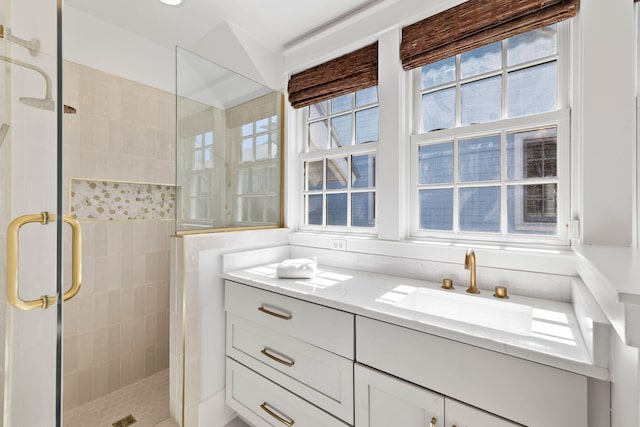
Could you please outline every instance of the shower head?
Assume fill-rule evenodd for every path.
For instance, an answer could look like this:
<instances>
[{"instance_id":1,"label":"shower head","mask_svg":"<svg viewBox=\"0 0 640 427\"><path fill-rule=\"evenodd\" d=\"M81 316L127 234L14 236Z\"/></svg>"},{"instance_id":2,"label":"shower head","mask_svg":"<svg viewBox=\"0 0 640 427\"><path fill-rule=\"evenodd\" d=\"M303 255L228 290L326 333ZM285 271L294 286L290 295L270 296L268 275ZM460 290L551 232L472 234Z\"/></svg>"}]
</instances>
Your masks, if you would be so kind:
<instances>
[{"instance_id":1,"label":"shower head","mask_svg":"<svg viewBox=\"0 0 640 427\"><path fill-rule=\"evenodd\" d=\"M42 99L29 97L22 97L18 99L22 103L26 105L44 110L51 111L55 111L55 101L50 98L46 98Z\"/></svg>"},{"instance_id":2,"label":"shower head","mask_svg":"<svg viewBox=\"0 0 640 427\"><path fill-rule=\"evenodd\" d=\"M45 80L45 97L41 99L37 98L24 97L19 99L21 102L27 105L42 109L51 111L55 110L55 103L52 98L51 79L45 71L38 67L31 64L14 59L6 56L0 55L0 60L32 70L42 75Z\"/></svg>"}]
</instances>

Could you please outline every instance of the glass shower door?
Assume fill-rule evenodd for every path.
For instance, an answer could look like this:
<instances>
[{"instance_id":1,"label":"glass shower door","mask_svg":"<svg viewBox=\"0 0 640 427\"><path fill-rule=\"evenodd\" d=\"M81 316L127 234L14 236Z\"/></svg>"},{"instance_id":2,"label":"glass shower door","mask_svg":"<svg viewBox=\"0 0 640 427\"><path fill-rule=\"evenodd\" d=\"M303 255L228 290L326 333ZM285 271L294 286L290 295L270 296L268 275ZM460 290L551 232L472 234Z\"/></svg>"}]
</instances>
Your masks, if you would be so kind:
<instances>
[{"instance_id":1,"label":"glass shower door","mask_svg":"<svg viewBox=\"0 0 640 427\"><path fill-rule=\"evenodd\" d=\"M69 290L72 282L79 287L79 245L72 248L72 241L80 241L77 223L63 216L60 190L61 104L57 96L60 57L58 20L63 0L0 0L0 194L2 198L0 204L1 298L5 300L0 303L4 349L0 353L3 360L1 376L3 384L3 426L61 426L61 375L62 355L61 334L63 293ZM74 261L75 273L68 272L63 276L63 267L69 260ZM66 222L74 227L72 233Z\"/></svg>"}]
</instances>

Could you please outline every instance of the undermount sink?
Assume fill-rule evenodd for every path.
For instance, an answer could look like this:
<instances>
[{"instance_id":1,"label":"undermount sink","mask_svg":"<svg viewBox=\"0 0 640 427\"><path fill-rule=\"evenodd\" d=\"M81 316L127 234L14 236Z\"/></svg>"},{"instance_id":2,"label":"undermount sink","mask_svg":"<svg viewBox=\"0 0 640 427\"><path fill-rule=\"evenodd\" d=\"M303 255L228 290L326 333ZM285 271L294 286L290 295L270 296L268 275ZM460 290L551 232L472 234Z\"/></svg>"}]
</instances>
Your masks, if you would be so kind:
<instances>
[{"instance_id":1,"label":"undermount sink","mask_svg":"<svg viewBox=\"0 0 640 427\"><path fill-rule=\"evenodd\" d=\"M533 308L529 306L496 299L489 299L478 296L457 294L444 291L425 288L418 288L394 304L398 307L414 311L470 324L527 336L531 334Z\"/></svg>"}]
</instances>

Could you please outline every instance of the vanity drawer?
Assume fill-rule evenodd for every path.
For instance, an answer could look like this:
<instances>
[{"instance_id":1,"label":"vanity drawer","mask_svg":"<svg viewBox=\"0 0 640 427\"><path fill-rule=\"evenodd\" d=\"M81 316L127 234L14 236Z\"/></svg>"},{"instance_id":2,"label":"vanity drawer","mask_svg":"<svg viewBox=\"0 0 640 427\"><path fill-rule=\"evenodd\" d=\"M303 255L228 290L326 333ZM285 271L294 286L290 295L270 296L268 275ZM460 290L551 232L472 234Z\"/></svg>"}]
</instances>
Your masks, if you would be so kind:
<instances>
[{"instance_id":1,"label":"vanity drawer","mask_svg":"<svg viewBox=\"0 0 640 427\"><path fill-rule=\"evenodd\" d=\"M227 318L227 334L226 349L227 355L323 409L349 423L353 421L353 361L294 338L228 313Z\"/></svg>"},{"instance_id":2,"label":"vanity drawer","mask_svg":"<svg viewBox=\"0 0 640 427\"><path fill-rule=\"evenodd\" d=\"M225 281L225 309L229 312L284 334L289 335L347 358L354 360L354 315L327 307L255 288L230 281Z\"/></svg>"},{"instance_id":3,"label":"vanity drawer","mask_svg":"<svg viewBox=\"0 0 640 427\"><path fill-rule=\"evenodd\" d=\"M343 427L347 425L332 416L258 374L248 368L243 366L227 357L226 372L226 403L248 421L257 427L266 426L274 426L278 427L295 425L306 426L330 427L334 426Z\"/></svg>"}]
</instances>

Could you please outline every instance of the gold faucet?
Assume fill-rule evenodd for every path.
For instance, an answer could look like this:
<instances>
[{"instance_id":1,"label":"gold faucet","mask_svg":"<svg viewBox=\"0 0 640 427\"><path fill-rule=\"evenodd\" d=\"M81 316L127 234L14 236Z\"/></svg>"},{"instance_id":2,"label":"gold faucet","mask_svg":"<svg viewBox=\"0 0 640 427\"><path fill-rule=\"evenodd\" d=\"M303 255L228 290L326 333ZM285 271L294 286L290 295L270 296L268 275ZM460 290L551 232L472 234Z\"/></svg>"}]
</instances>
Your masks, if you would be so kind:
<instances>
[{"instance_id":1,"label":"gold faucet","mask_svg":"<svg viewBox=\"0 0 640 427\"><path fill-rule=\"evenodd\" d=\"M466 292L474 294L477 294L481 292L477 289L476 282L476 262L475 253L472 248L468 248L466 253L465 258L464 268L470 270L470 285Z\"/></svg>"}]
</instances>

